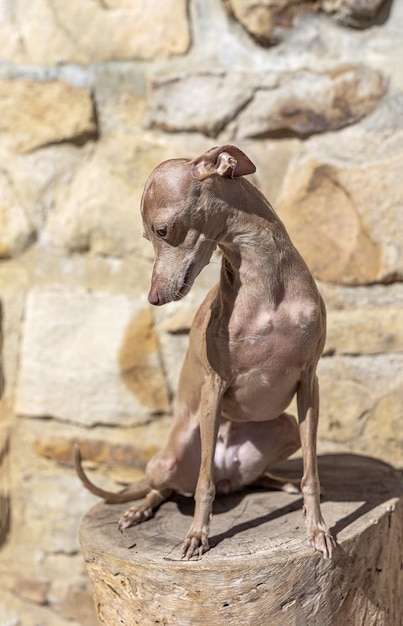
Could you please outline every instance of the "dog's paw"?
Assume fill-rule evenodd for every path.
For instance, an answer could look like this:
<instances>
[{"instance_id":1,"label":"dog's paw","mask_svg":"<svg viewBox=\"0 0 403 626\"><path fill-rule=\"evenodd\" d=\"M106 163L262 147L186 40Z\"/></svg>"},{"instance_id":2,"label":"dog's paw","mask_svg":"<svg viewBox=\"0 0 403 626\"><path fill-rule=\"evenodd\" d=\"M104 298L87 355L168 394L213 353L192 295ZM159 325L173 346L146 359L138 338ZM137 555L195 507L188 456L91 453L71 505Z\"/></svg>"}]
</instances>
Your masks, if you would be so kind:
<instances>
[{"instance_id":1,"label":"dog's paw","mask_svg":"<svg viewBox=\"0 0 403 626\"><path fill-rule=\"evenodd\" d=\"M207 552L209 550L209 546L207 532L201 531L190 530L185 539L182 547L182 551L181 555L183 559L188 560L194 557L201 557L203 553Z\"/></svg>"},{"instance_id":2,"label":"dog's paw","mask_svg":"<svg viewBox=\"0 0 403 626\"><path fill-rule=\"evenodd\" d=\"M322 553L325 559L332 558L334 551L336 547L336 542L329 531L326 526L319 525L317 528L311 530L309 534L309 543L311 547L318 551Z\"/></svg>"},{"instance_id":3,"label":"dog's paw","mask_svg":"<svg viewBox=\"0 0 403 626\"><path fill-rule=\"evenodd\" d=\"M118 523L118 529L121 531L130 527L138 524L149 519L153 516L153 511L151 507L133 506L126 511L120 519Z\"/></svg>"}]
</instances>

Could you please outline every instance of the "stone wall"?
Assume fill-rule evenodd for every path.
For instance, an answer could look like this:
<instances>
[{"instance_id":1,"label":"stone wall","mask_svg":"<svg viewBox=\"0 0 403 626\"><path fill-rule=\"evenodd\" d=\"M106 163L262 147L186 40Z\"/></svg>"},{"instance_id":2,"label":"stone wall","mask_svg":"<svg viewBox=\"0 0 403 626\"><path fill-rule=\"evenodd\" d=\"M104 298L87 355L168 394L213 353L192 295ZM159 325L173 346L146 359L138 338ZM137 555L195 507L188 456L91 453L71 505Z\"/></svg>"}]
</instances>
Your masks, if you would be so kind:
<instances>
[{"instance_id":1,"label":"stone wall","mask_svg":"<svg viewBox=\"0 0 403 626\"><path fill-rule=\"evenodd\" d=\"M374 456L394 465L402 466L403 368L403 54L403 0L254 1L186 0L37 0L3 1L0 6L0 276L2 397L0 419L0 555L0 626L93 626L96 622L77 536L80 518L97 500L80 487L71 464L73 442L78 441L98 483L114 489L141 476L147 460L164 441L170 421L170 407L194 309L217 277L220 257L215 257L184 301L154 310L147 302L153 250L143 238L138 208L143 185L152 168L168 157L194 156L219 143L237 143L258 166L253 180L272 201L317 278L328 307L328 340L319 368L322 394L319 453L349 451Z\"/></svg>"}]
</instances>

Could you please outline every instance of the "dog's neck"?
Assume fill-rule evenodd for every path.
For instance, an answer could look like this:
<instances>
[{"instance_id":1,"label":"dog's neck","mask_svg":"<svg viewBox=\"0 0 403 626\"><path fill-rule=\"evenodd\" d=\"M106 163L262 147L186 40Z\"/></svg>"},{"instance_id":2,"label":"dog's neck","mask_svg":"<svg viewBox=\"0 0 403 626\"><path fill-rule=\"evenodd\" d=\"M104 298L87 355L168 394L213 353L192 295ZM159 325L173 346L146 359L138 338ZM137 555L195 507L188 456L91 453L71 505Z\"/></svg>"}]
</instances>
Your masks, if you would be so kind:
<instances>
[{"instance_id":1,"label":"dog's neck","mask_svg":"<svg viewBox=\"0 0 403 626\"><path fill-rule=\"evenodd\" d=\"M284 292L284 285L287 279L281 260L270 253L270 247L276 245L274 242L270 243L264 242L265 254L261 255L262 246L259 246L257 240L253 246L243 242L235 241L231 245L220 244L219 246L223 253L220 285L222 289L244 297L253 299L255 295L265 299L276 305L281 299ZM258 267L255 259L259 258ZM260 237L260 233L256 238Z\"/></svg>"},{"instance_id":2,"label":"dog's neck","mask_svg":"<svg viewBox=\"0 0 403 626\"><path fill-rule=\"evenodd\" d=\"M261 301L270 302L275 308L282 299L287 285L292 278L293 264L289 261L299 256L292 244L281 221L270 205L258 190L246 181L240 181L232 200L220 206L220 219L222 230L218 238L218 245L223 254L220 289L235 297L251 298L252 303L255 296Z\"/></svg>"}]
</instances>

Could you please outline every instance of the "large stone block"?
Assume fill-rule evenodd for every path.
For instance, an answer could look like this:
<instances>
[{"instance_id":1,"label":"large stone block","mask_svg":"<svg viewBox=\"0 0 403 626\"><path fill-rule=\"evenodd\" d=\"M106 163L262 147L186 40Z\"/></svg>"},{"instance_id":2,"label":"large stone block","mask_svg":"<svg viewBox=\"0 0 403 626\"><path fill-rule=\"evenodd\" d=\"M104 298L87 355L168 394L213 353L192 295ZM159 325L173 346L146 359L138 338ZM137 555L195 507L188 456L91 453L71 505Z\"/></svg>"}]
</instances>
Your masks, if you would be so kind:
<instances>
[{"instance_id":1,"label":"large stone block","mask_svg":"<svg viewBox=\"0 0 403 626\"><path fill-rule=\"evenodd\" d=\"M321 11L336 19L339 23L358 28L364 28L372 24L387 0L309 0L305 2L298 0L227 0L227 4L234 16L257 42L263 45L272 45L278 43L283 38L284 32L294 26L297 17L307 12L317 13Z\"/></svg>"},{"instance_id":2,"label":"large stone block","mask_svg":"<svg viewBox=\"0 0 403 626\"><path fill-rule=\"evenodd\" d=\"M68 140L44 145L30 152L18 153L13 150L9 140L12 135L12 127L0 137L0 161L2 165L0 176L0 201L1 226L0 231L1 253L3 257L15 256L21 252L33 241L37 239L54 207L56 198L56 193L60 185L65 184L73 177L76 166L87 160L94 144L90 141L84 146L78 146ZM69 132L65 132L66 140Z\"/></svg>"},{"instance_id":3,"label":"large stone block","mask_svg":"<svg viewBox=\"0 0 403 626\"><path fill-rule=\"evenodd\" d=\"M320 4L321 9L327 14L335 18L337 22L347 26L351 26L355 28L364 28L374 24L377 18L379 18L381 10L388 4L386 0L323 0Z\"/></svg>"},{"instance_id":4,"label":"large stone block","mask_svg":"<svg viewBox=\"0 0 403 626\"><path fill-rule=\"evenodd\" d=\"M369 454L387 461L398 466L402 466L403 452L403 440L398 434L398 424L401 419L403 410L403 357L401 353L393 355L386 354L373 356L343 356L321 359L318 370L319 374L321 407L318 434L321 450L347 450Z\"/></svg>"},{"instance_id":5,"label":"large stone block","mask_svg":"<svg viewBox=\"0 0 403 626\"><path fill-rule=\"evenodd\" d=\"M302 7L298 0L278 0L274 2L267 0L228 0L227 5L233 15L253 38L263 45L272 45L279 42L281 36L280 34L283 29L289 29L293 24L296 14L309 10L314 10L314 1L303 3Z\"/></svg>"},{"instance_id":6,"label":"large stone block","mask_svg":"<svg viewBox=\"0 0 403 626\"><path fill-rule=\"evenodd\" d=\"M91 148L91 141L83 148L67 142L62 145L52 145L43 147L28 153L15 153L9 144L8 130L3 136L0 142L0 161L2 165L0 176L0 258L11 258L19 255L38 239L49 216L53 210L58 187L70 180L77 165L88 158L88 153ZM10 126L10 138L13 131Z\"/></svg>"},{"instance_id":7,"label":"large stone block","mask_svg":"<svg viewBox=\"0 0 403 626\"><path fill-rule=\"evenodd\" d=\"M278 87L274 89L257 88L251 101L236 119L237 134L241 137L263 137L271 134L288 133L304 136L339 129L358 121L373 111L386 93L386 82L382 74L366 66L339 66L335 70L320 73L306 70L302 70L282 79Z\"/></svg>"},{"instance_id":8,"label":"large stone block","mask_svg":"<svg viewBox=\"0 0 403 626\"><path fill-rule=\"evenodd\" d=\"M119 257L135 252L146 258L153 258L152 245L142 238L143 229L140 211L141 198L145 182L152 169L165 159L183 156L183 145L172 142L165 144L156 142L119 132L109 132L98 142L92 155L82 163L71 180L59 188L55 201L55 206L46 226L45 233L46 241L68 253L75 252L90 252L101 255Z\"/></svg>"},{"instance_id":9,"label":"large stone block","mask_svg":"<svg viewBox=\"0 0 403 626\"><path fill-rule=\"evenodd\" d=\"M396 353L403 352L403 309L398 307L359 308L352 310L329 310L327 318L327 335L325 353L352 354L365 354Z\"/></svg>"},{"instance_id":10,"label":"large stone block","mask_svg":"<svg viewBox=\"0 0 403 626\"><path fill-rule=\"evenodd\" d=\"M0 192L1 196L0 213L0 258L8 258L17 254L26 248L35 238L36 234L33 225L28 218L23 206L21 204L19 195L9 176L2 171L0 174Z\"/></svg>"},{"instance_id":11,"label":"large stone block","mask_svg":"<svg viewBox=\"0 0 403 626\"><path fill-rule=\"evenodd\" d=\"M207 70L154 79L148 113L147 123L150 128L156 128L171 132L182 131L197 131L214 138L230 122L252 97L256 79L245 73Z\"/></svg>"},{"instance_id":12,"label":"large stone block","mask_svg":"<svg viewBox=\"0 0 403 626\"><path fill-rule=\"evenodd\" d=\"M292 160L301 150L303 145L301 139L294 137L287 139L284 138L280 141L274 139L270 139L257 141L252 139L241 142L241 148L251 157L256 167L256 173L250 178L262 192L269 201L273 207L277 207L277 201L281 192L282 184L289 165Z\"/></svg>"},{"instance_id":13,"label":"large stone block","mask_svg":"<svg viewBox=\"0 0 403 626\"><path fill-rule=\"evenodd\" d=\"M62 63L94 63L106 60L139 59L149 60L159 56L164 57L187 52L190 42L186 0L166 0L162 2L155 0L107 0L100 2L89 0L73 0L66 2L59 0L37 0L34 6L30 0L23 0L16 5L12 0L6 0L0 14L0 39L2 43L2 59L22 64L51 65Z\"/></svg>"},{"instance_id":14,"label":"large stone block","mask_svg":"<svg viewBox=\"0 0 403 626\"><path fill-rule=\"evenodd\" d=\"M32 289L27 299L19 381L17 391L16 412L33 417L51 417L88 426L99 424L128 425L145 422L154 414L169 411L169 406L165 381L160 362L157 339L152 320L151 312L146 303L123 295L112 295L80 291Z\"/></svg>"},{"instance_id":15,"label":"large stone block","mask_svg":"<svg viewBox=\"0 0 403 626\"><path fill-rule=\"evenodd\" d=\"M197 131L214 137L232 121L233 131L239 137L262 137L284 133L293 133L304 136L340 128L358 121L373 111L385 94L386 86L384 77L381 73L365 66L343 65L331 71L321 72L302 70L292 73L249 73L233 71L229 72L207 70L156 79L153 84L148 119L148 126L168 131Z\"/></svg>"},{"instance_id":16,"label":"large stone block","mask_svg":"<svg viewBox=\"0 0 403 626\"><path fill-rule=\"evenodd\" d=\"M317 278L326 281L348 284L365 284L377 282L389 282L403 277L403 214L402 210L403 182L401 175L403 164L403 149L396 153L380 155L377 161L357 163L351 162L320 161L310 153L295 159L287 172L278 204L279 212L295 244Z\"/></svg>"},{"instance_id":17,"label":"large stone block","mask_svg":"<svg viewBox=\"0 0 403 626\"><path fill-rule=\"evenodd\" d=\"M145 68L134 63L124 63L112 64L107 63L98 65L94 68L93 85L97 107L97 119L101 136L112 130L122 131L127 134L138 133L142 124L146 105L147 85L147 72Z\"/></svg>"},{"instance_id":18,"label":"large stone block","mask_svg":"<svg viewBox=\"0 0 403 626\"><path fill-rule=\"evenodd\" d=\"M403 418L403 383L400 379L400 384L396 386L393 390L382 395L372 408L365 425L364 433L359 442L361 451L371 455L380 457L388 461L401 468L403 467L403 439L401 435L401 426ZM401 379L398 373L397 378Z\"/></svg>"},{"instance_id":19,"label":"large stone block","mask_svg":"<svg viewBox=\"0 0 403 626\"><path fill-rule=\"evenodd\" d=\"M0 80L0 132L6 133L9 142L13 149L19 152L28 152L36 149L41 146L64 141L69 141L80 144L95 136L97 131L92 101L89 91L83 88L77 88L64 81L39 82L31 80L21 79L17 80Z\"/></svg>"}]
</instances>

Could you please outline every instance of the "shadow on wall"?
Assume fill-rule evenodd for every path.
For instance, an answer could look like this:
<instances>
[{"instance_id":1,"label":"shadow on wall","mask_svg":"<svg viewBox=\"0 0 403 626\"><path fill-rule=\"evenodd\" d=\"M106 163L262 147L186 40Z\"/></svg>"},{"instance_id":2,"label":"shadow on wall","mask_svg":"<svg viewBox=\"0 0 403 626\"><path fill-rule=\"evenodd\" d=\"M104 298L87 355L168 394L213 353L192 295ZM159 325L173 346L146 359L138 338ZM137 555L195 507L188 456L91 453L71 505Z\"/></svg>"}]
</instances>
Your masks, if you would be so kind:
<instances>
[{"instance_id":1,"label":"shadow on wall","mask_svg":"<svg viewBox=\"0 0 403 626\"><path fill-rule=\"evenodd\" d=\"M6 461L9 451L9 440L6 436L3 441L3 437L0 437L0 547L5 543L10 527L10 500L8 494L8 490L6 465ZM0 401L4 390L4 377L0 361ZM0 353L1 355L3 333L2 332L2 310L0 305Z\"/></svg>"},{"instance_id":2,"label":"shadow on wall","mask_svg":"<svg viewBox=\"0 0 403 626\"><path fill-rule=\"evenodd\" d=\"M123 382L140 403L152 414L162 414L168 412L170 408L168 393L160 362L158 338L153 322L152 311L146 308L137 312L130 322L125 332L118 356L118 363Z\"/></svg>"},{"instance_id":3,"label":"shadow on wall","mask_svg":"<svg viewBox=\"0 0 403 626\"><path fill-rule=\"evenodd\" d=\"M4 544L8 535L10 528L10 499L8 494L9 488L8 490L7 477L8 473L6 467L6 462L9 451L9 440L7 438L0 448L0 547Z\"/></svg>"}]
</instances>

